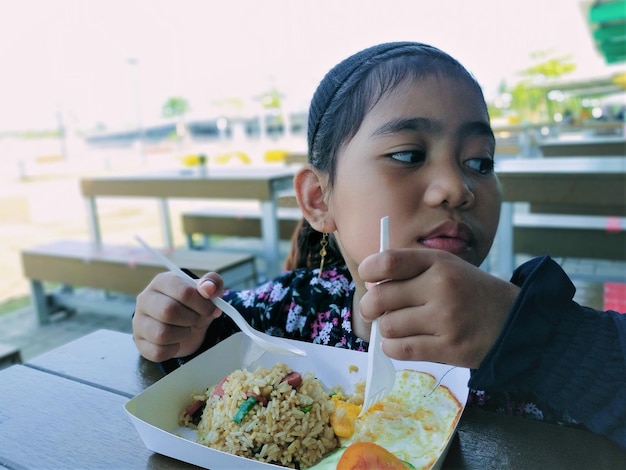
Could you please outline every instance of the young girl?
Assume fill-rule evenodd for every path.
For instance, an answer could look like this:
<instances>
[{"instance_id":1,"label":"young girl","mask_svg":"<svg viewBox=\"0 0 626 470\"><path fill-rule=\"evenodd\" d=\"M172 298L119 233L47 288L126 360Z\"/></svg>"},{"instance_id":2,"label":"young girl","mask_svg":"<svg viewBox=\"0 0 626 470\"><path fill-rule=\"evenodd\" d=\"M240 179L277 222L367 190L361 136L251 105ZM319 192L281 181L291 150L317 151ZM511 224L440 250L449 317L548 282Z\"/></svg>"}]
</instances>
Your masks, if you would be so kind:
<instances>
[{"instance_id":1,"label":"young girl","mask_svg":"<svg viewBox=\"0 0 626 470\"><path fill-rule=\"evenodd\" d=\"M378 45L353 55L333 68L321 82L311 102L308 125L308 164L294 176L294 189L305 218L285 274L251 291L225 291L222 296L243 313L253 327L273 335L350 349L366 350L371 321L379 317L385 354L395 359L433 361L472 368L470 404L543 419L582 424L595 432L603 433L626 448L626 315L589 309L572 302L574 287L560 267L548 257L534 259L517 269L509 283L478 269L491 247L498 223L502 195L494 169L494 139L482 90L470 73L446 53L425 44L403 42ZM171 273L158 275L138 297L132 328L138 349L148 360L159 361L167 372L238 330L208 299L223 292L223 282L217 273L204 274L195 290ZM390 216L390 249L378 254L379 220Z\"/></svg>"}]
</instances>

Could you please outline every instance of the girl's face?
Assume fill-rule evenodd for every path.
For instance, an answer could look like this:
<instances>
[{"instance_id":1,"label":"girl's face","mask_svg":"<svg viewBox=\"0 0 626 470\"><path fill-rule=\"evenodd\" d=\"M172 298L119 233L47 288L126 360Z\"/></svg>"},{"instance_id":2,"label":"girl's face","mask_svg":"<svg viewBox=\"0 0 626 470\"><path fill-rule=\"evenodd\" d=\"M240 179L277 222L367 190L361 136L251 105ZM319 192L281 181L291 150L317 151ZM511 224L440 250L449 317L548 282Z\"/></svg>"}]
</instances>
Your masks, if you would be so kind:
<instances>
[{"instance_id":1,"label":"girl's face","mask_svg":"<svg viewBox=\"0 0 626 470\"><path fill-rule=\"evenodd\" d=\"M446 250L477 266L485 259L492 244L498 224L501 200L500 188L493 170L494 140L483 101L473 88L463 80L447 77L432 76L417 80L408 79L389 94L385 95L365 117L356 135L344 147L339 155L334 187L327 193L328 213L334 223L335 234L352 275L357 279L357 268L362 259L379 250L379 223L381 217L389 215L391 248L432 248Z\"/></svg>"}]
</instances>

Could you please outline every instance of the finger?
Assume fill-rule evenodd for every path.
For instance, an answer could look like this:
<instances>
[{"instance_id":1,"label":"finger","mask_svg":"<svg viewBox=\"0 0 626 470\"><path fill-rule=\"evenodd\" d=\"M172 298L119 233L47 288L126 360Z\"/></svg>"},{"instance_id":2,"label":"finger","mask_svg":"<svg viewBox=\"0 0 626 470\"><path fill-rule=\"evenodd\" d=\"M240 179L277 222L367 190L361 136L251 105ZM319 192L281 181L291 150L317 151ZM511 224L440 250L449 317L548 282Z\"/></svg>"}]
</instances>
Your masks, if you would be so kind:
<instances>
[{"instance_id":1,"label":"finger","mask_svg":"<svg viewBox=\"0 0 626 470\"><path fill-rule=\"evenodd\" d=\"M450 347L445 338L437 335L420 335L418 336L392 339L384 338L382 342L382 350L390 357L398 360L409 361L425 361L475 369L480 366L481 360L464 348L460 348Z\"/></svg>"},{"instance_id":2,"label":"finger","mask_svg":"<svg viewBox=\"0 0 626 470\"><path fill-rule=\"evenodd\" d=\"M186 356L194 352L199 345L211 321L209 317L202 317L200 321L191 326L178 326L164 323L146 315L136 314L133 318L133 332L136 342L143 344L143 349L139 349L143 353L144 351L154 357L158 355L161 359L165 358Z\"/></svg>"},{"instance_id":3,"label":"finger","mask_svg":"<svg viewBox=\"0 0 626 470\"><path fill-rule=\"evenodd\" d=\"M180 341L174 338L178 335L174 332L175 327L166 328L166 325L155 320L154 318L136 313L133 317L133 334L136 346L142 355L146 358L153 361L160 362L175 356L180 348Z\"/></svg>"},{"instance_id":4,"label":"finger","mask_svg":"<svg viewBox=\"0 0 626 470\"><path fill-rule=\"evenodd\" d=\"M156 345L144 339L135 339L135 343L138 350L143 357L153 362L162 362L176 356L179 349L179 344L174 345L162 346Z\"/></svg>"},{"instance_id":5,"label":"finger","mask_svg":"<svg viewBox=\"0 0 626 470\"><path fill-rule=\"evenodd\" d=\"M149 315L136 314L133 318L133 331L138 339L144 339L158 346L166 346L180 343L188 337L192 327L191 325L181 326L163 322Z\"/></svg>"},{"instance_id":6,"label":"finger","mask_svg":"<svg viewBox=\"0 0 626 470\"><path fill-rule=\"evenodd\" d=\"M204 307L198 302L193 302L189 300L177 299L157 291L151 291L149 292L142 292L137 299L137 308L135 315L143 315L154 319L160 322L168 325L188 327L200 321L203 315L197 311L201 311L211 307ZM191 288L192 293L203 303L209 304L210 303L198 295L195 289ZM198 304L192 308L184 303ZM180 298L189 297L181 294Z\"/></svg>"},{"instance_id":7,"label":"finger","mask_svg":"<svg viewBox=\"0 0 626 470\"><path fill-rule=\"evenodd\" d=\"M387 312L379 318L379 329L383 338L399 338L424 335L437 335L441 333L439 330L439 324L436 314L431 314L426 307L409 307Z\"/></svg>"},{"instance_id":8,"label":"finger","mask_svg":"<svg viewBox=\"0 0 626 470\"><path fill-rule=\"evenodd\" d=\"M409 361L423 361L444 363L446 358L446 353L443 351L441 338L435 335L426 334L416 336L396 338L383 338L382 343L382 348L386 355L396 360Z\"/></svg>"},{"instance_id":9,"label":"finger","mask_svg":"<svg viewBox=\"0 0 626 470\"><path fill-rule=\"evenodd\" d=\"M197 321L199 317L209 317L214 318L220 315L220 311L200 293L198 287L172 273L162 273L154 278L146 290L139 294L137 303L152 316L166 323L183 326L189 326ZM216 275L218 279L213 278L217 291L221 293L221 278Z\"/></svg>"},{"instance_id":10,"label":"finger","mask_svg":"<svg viewBox=\"0 0 626 470\"><path fill-rule=\"evenodd\" d=\"M418 307L424 305L427 300L426 291L426 281L418 278L407 281L388 281L381 283L371 284L366 292L360 300L359 309L361 316L367 321L372 321L385 313L408 307Z\"/></svg>"},{"instance_id":11,"label":"finger","mask_svg":"<svg viewBox=\"0 0 626 470\"><path fill-rule=\"evenodd\" d=\"M465 367L475 368L479 367L485 355L491 346L491 341L486 338L483 330L477 331L472 324L468 324L458 319L456 315L428 307L402 309L387 313L381 317L379 325L383 341L383 350L391 357L401 360L426 361L445 363Z\"/></svg>"},{"instance_id":12,"label":"finger","mask_svg":"<svg viewBox=\"0 0 626 470\"><path fill-rule=\"evenodd\" d=\"M360 264L358 268L359 277L364 281L373 283L388 279L395 280L407 279L418 276L428 269L434 263L437 250L421 249L389 249L366 257Z\"/></svg>"},{"instance_id":13,"label":"finger","mask_svg":"<svg viewBox=\"0 0 626 470\"><path fill-rule=\"evenodd\" d=\"M198 280L198 284L197 289L200 294L205 298L209 299L214 297L221 296L223 292L223 280L219 274L212 272L207 273Z\"/></svg>"}]
</instances>

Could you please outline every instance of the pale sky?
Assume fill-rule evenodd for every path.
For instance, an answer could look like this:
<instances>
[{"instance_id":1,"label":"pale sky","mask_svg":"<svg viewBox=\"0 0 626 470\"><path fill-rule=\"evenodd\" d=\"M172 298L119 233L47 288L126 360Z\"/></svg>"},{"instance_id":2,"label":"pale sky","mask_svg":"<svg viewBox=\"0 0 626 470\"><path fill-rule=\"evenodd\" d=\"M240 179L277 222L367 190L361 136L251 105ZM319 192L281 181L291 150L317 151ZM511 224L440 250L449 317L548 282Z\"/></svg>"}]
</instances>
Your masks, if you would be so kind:
<instances>
[{"instance_id":1,"label":"pale sky","mask_svg":"<svg viewBox=\"0 0 626 470\"><path fill-rule=\"evenodd\" d=\"M398 40L413 40L433 44L459 59L477 78L489 95L503 78L514 84L517 72L531 64L530 52L549 49L563 55L571 54L579 68L573 77L606 76L624 67L607 67L594 48L579 0L308 0L0 0L0 130L54 128L57 108L79 128L90 128L98 121L113 127L131 125L137 121L137 102L143 123L159 120L161 107L169 96L187 97L195 114L210 117L209 103L221 97L249 98L275 85L284 93L292 107L305 109L314 89L328 69L352 53L376 43ZM137 58L138 66L128 65L128 58Z\"/></svg>"}]
</instances>

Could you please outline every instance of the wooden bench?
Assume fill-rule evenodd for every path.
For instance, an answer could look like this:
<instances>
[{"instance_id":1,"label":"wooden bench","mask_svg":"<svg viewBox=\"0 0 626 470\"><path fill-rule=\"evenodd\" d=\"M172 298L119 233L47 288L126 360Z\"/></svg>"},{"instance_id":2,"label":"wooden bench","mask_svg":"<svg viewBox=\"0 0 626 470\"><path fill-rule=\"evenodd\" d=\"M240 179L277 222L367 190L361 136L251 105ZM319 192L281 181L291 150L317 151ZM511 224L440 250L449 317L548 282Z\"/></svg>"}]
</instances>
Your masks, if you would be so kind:
<instances>
[{"instance_id":1,"label":"wooden bench","mask_svg":"<svg viewBox=\"0 0 626 470\"><path fill-rule=\"evenodd\" d=\"M0 369L16 364L21 364L22 362L20 350L16 347L12 345L0 343Z\"/></svg>"},{"instance_id":2,"label":"wooden bench","mask_svg":"<svg viewBox=\"0 0 626 470\"><path fill-rule=\"evenodd\" d=\"M538 255L549 254L554 257L573 258L588 258L626 262L626 225L622 218L580 215L523 213L514 215L513 219L514 229L513 244L514 252L532 255Z\"/></svg>"},{"instance_id":3,"label":"wooden bench","mask_svg":"<svg viewBox=\"0 0 626 470\"><path fill-rule=\"evenodd\" d=\"M513 252L522 257L548 255L557 259L572 279L591 282L626 282L626 219L622 216L607 216L615 206L620 213L624 208L617 205L577 207L571 205L545 204L529 204L530 212L513 214Z\"/></svg>"},{"instance_id":4,"label":"wooden bench","mask_svg":"<svg viewBox=\"0 0 626 470\"><path fill-rule=\"evenodd\" d=\"M520 260L515 259L516 255L563 254L570 258L605 260L623 263L624 231L625 227L626 201L624 181L624 158L609 157L527 158L503 160L497 163L496 171L502 187L503 202L499 227L495 243L495 263L487 262L493 273L508 277ZM543 219L515 219L518 213L526 217L542 215ZM596 225L580 216L597 216ZM607 280L598 276L597 280Z\"/></svg>"},{"instance_id":5,"label":"wooden bench","mask_svg":"<svg viewBox=\"0 0 626 470\"><path fill-rule=\"evenodd\" d=\"M90 242L68 241L61 240L22 251L22 264L25 277L30 280L33 303L41 324L49 321L52 308L61 305L70 305L75 298L73 287L86 287L135 296L145 288L153 277L166 270L159 261L155 260L140 246L103 245L96 249ZM209 270L219 272L223 277L226 287L253 286L257 281L257 276L254 257L246 254L228 253L211 250L202 252L180 249L165 253L175 264L201 274ZM52 293L46 293L44 282L61 284L64 288Z\"/></svg>"},{"instance_id":6,"label":"wooden bench","mask_svg":"<svg viewBox=\"0 0 626 470\"><path fill-rule=\"evenodd\" d=\"M188 249L209 249L211 236L239 237L246 238L258 238L262 237L261 216L260 210L253 207L249 208L212 207L193 211L185 212L181 215L182 221L182 229L187 241ZM290 240L302 216L301 210L296 207L281 207L277 211L279 240ZM203 238L200 244L194 240L198 234Z\"/></svg>"},{"instance_id":7,"label":"wooden bench","mask_svg":"<svg viewBox=\"0 0 626 470\"><path fill-rule=\"evenodd\" d=\"M606 136L602 137L591 137L583 140L551 139L539 143L539 147L542 153L546 157L561 157L584 156L596 157L603 156L624 156L626 153L626 139L622 136Z\"/></svg>"}]
</instances>

